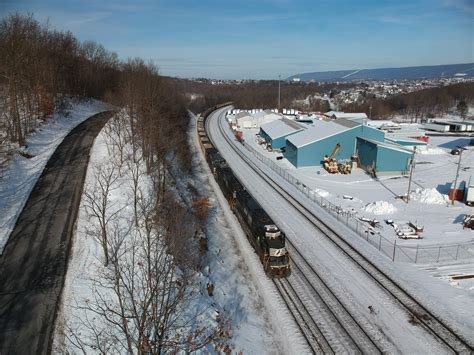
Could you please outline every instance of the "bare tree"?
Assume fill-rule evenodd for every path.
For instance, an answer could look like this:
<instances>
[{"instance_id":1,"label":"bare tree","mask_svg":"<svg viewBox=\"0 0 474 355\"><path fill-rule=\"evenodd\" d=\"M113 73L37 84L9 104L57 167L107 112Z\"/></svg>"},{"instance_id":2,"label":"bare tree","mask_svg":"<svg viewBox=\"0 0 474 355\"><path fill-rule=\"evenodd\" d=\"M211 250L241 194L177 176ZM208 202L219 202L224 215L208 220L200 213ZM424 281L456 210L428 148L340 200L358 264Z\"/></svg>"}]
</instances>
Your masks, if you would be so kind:
<instances>
[{"instance_id":1,"label":"bare tree","mask_svg":"<svg viewBox=\"0 0 474 355\"><path fill-rule=\"evenodd\" d=\"M127 126L127 119L126 114L124 110L120 110L108 123L105 127L103 131L109 144L107 145L108 151L110 156L117 157L118 168L121 169L125 161L126 153L126 149L128 141Z\"/></svg>"},{"instance_id":2,"label":"bare tree","mask_svg":"<svg viewBox=\"0 0 474 355\"><path fill-rule=\"evenodd\" d=\"M133 222L126 223L117 219L113 224L109 239L109 247L115 251L111 253L109 266L94 280L93 299L76 306L88 314L80 324L88 329L88 337L78 335L78 330L71 329L66 336L71 344L87 354L87 348L94 347L104 353L114 352L136 354L158 354L181 351L188 352L195 351L211 344L223 347L230 337L230 325L225 319L219 319L216 326L196 326L196 320L203 312L194 313L190 311L189 306L197 293L192 271L178 265L173 254L167 244L169 240L180 239L179 234L189 234L189 228L184 224L177 224L172 220L165 226L154 225L150 229L135 228ZM148 218L153 210L148 211ZM148 202L143 208L152 204Z\"/></svg>"},{"instance_id":3,"label":"bare tree","mask_svg":"<svg viewBox=\"0 0 474 355\"><path fill-rule=\"evenodd\" d=\"M115 219L121 208L116 208L112 205L110 197L111 192L118 188L116 184L118 177L118 172L116 167L112 163L102 164L95 167L95 185L86 188L84 192L84 203L85 209L89 216L97 221L99 225L99 229L96 233L94 230L92 234L96 236L99 243L102 246L104 254L104 264L107 266L109 262L110 253L109 252L109 244L108 227L111 221Z\"/></svg>"}]
</instances>

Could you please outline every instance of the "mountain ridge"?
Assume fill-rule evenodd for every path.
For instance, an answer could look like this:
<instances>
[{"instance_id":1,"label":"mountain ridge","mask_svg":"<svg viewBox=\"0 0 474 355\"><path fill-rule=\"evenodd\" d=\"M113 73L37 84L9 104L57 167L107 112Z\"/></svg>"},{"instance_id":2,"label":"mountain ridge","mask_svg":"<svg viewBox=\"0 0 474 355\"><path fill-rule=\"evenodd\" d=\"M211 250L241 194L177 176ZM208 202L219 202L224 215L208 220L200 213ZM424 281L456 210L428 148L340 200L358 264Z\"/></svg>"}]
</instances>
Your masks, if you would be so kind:
<instances>
[{"instance_id":1,"label":"mountain ridge","mask_svg":"<svg viewBox=\"0 0 474 355\"><path fill-rule=\"evenodd\" d=\"M453 64L441 65L386 68L366 69L339 70L335 71L313 72L302 73L293 75L286 79L291 80L298 78L303 81L308 81L312 80L319 81L327 81L331 82L338 81L346 82L349 81L372 80L404 80L427 79L434 79L458 77L469 78L474 77L474 63L464 63L460 64Z\"/></svg>"}]
</instances>

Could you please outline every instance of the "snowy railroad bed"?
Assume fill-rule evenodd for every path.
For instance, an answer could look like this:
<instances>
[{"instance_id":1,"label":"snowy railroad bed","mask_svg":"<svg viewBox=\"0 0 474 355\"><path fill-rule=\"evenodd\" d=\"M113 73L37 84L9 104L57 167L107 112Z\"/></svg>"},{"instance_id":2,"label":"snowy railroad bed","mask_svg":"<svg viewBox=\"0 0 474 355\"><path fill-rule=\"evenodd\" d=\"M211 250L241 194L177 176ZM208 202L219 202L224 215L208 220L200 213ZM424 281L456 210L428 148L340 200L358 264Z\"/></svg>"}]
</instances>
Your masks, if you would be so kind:
<instances>
[{"instance_id":1,"label":"snowy railroad bed","mask_svg":"<svg viewBox=\"0 0 474 355\"><path fill-rule=\"evenodd\" d=\"M248 182L247 187L269 213L279 224L294 244L304 251L305 258L323 273L331 287L346 304L350 309L365 316L370 324L376 329L383 329L388 351L414 352L419 351L425 352L430 351L437 352L442 351L427 334L415 326L409 324L402 311L397 304L392 304L393 300L380 291L358 268L346 262L344 257L317 231L299 214L295 212L285 199L275 195L258 176L234 155L220 136L215 123L211 127L211 131L218 140L216 144L237 174L244 182ZM430 298L426 300L427 305L438 313L443 314L445 319L456 319L452 326L465 334L470 334L474 326L472 320L472 312L468 315L460 311L467 304L472 303L472 295L445 287L441 284L430 278L426 274L401 265L395 265L380 256L377 250L366 245L364 241L357 238L350 242L370 259L378 264L384 265L385 272L400 280L406 286L412 286L419 299L425 299L426 290L435 291L439 296ZM367 310L368 306L372 306L377 312L376 316L368 315ZM262 169L267 169L268 173L272 174L271 170L258 162ZM327 223L335 223L335 219L329 216ZM446 304L446 295L450 295L450 303Z\"/></svg>"},{"instance_id":2,"label":"snowy railroad bed","mask_svg":"<svg viewBox=\"0 0 474 355\"><path fill-rule=\"evenodd\" d=\"M79 124L91 116L99 112L109 109L106 104L96 100L91 100L82 102L73 103L67 116L56 114L51 118L46 120L45 124L39 126L36 132L27 137L27 151L32 157L28 159L21 155L16 155L10 163L3 175L0 175L0 255L1 255L21 211L44 168L47 162L57 147L71 130Z\"/></svg>"},{"instance_id":3,"label":"snowy railroad bed","mask_svg":"<svg viewBox=\"0 0 474 355\"><path fill-rule=\"evenodd\" d=\"M232 342L234 352L252 353L256 354L267 353L305 353L306 349L298 336L286 338L278 336L279 327L275 327L268 307L265 303L260 287L256 287L253 280L268 286L269 282L262 269L257 272L249 271L246 258L252 258L255 265L260 266L260 262L254 254L219 190L216 193L212 190L218 188L200 153L195 130L191 129L195 156L195 179L181 181L177 187L179 194L187 198L187 191L179 188L191 184L210 197L211 207L207 229L208 235L208 265L196 277L200 286L192 308L201 311L200 319L213 326L216 312L230 318L232 325ZM77 231L71 254L71 259L63 293L63 304L56 330L55 343L56 349L63 349L65 345L69 350L73 350L73 346L64 336L64 331L74 330L87 334L88 330L84 328L84 314L80 307L93 298L94 280L103 268L101 264L102 256L101 248L90 234L90 222L82 201L78 220ZM91 187L95 168L108 160L106 138L102 132L97 138L92 149L90 164L87 174L85 187ZM129 194L128 183L124 182L113 193L113 203L123 203ZM206 283L214 284L214 295L210 298L206 291ZM240 243L244 245L242 252ZM130 208L124 211L130 213ZM144 179L143 184L148 184Z\"/></svg>"}]
</instances>

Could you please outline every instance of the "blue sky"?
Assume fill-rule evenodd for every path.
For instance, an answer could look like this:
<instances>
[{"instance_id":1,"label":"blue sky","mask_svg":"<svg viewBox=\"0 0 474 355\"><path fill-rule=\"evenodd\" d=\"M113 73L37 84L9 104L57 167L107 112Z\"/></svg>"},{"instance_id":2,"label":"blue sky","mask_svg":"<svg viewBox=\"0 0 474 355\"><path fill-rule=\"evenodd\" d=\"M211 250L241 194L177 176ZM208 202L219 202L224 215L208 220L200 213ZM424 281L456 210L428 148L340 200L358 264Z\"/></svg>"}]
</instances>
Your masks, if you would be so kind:
<instances>
[{"instance_id":1,"label":"blue sky","mask_svg":"<svg viewBox=\"0 0 474 355\"><path fill-rule=\"evenodd\" d=\"M41 21L48 20L52 27L71 30L80 40L94 40L117 53L121 59L137 56L156 62L162 74L182 77L247 78L271 79L303 72L332 70L445 64L474 62L474 0L219 0L140 0L136 1L110 0L86 0L80 1L58 0L0 0L0 16L14 11L31 12Z\"/></svg>"}]
</instances>

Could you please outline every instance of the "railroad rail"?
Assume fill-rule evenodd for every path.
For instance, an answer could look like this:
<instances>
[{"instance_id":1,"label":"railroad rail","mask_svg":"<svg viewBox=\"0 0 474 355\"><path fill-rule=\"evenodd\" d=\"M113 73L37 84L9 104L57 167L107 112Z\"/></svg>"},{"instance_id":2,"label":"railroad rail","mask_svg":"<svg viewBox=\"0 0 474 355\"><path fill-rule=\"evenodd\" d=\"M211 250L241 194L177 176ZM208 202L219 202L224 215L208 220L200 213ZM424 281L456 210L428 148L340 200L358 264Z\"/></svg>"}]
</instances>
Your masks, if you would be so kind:
<instances>
[{"instance_id":1,"label":"railroad rail","mask_svg":"<svg viewBox=\"0 0 474 355\"><path fill-rule=\"evenodd\" d=\"M463 353L467 354L472 352L473 348L469 341L458 334L426 308L412 296L403 288L347 242L331 227L317 216L317 215L297 199L289 194L277 181L252 161L236 147L231 137L227 134L222 126L222 112L218 118L219 129L234 151L258 174L268 183L270 187L292 204L294 208L301 212L304 217L316 228L320 231L351 260L356 266L362 270L380 286L386 293L392 297L408 312L411 317L453 351L457 353ZM206 127L209 125L206 119Z\"/></svg>"},{"instance_id":2,"label":"railroad rail","mask_svg":"<svg viewBox=\"0 0 474 355\"><path fill-rule=\"evenodd\" d=\"M302 260L299 266L292 260L299 276L286 279L273 280L277 290L280 294L290 313L312 351L316 353L339 353L344 352L355 353L378 353L382 351L358 323L325 283L317 272L304 259L295 246L290 249L299 252L295 256L298 260ZM305 295L311 297L313 309L306 306L297 290L306 289ZM314 304L319 305L314 308Z\"/></svg>"}]
</instances>

